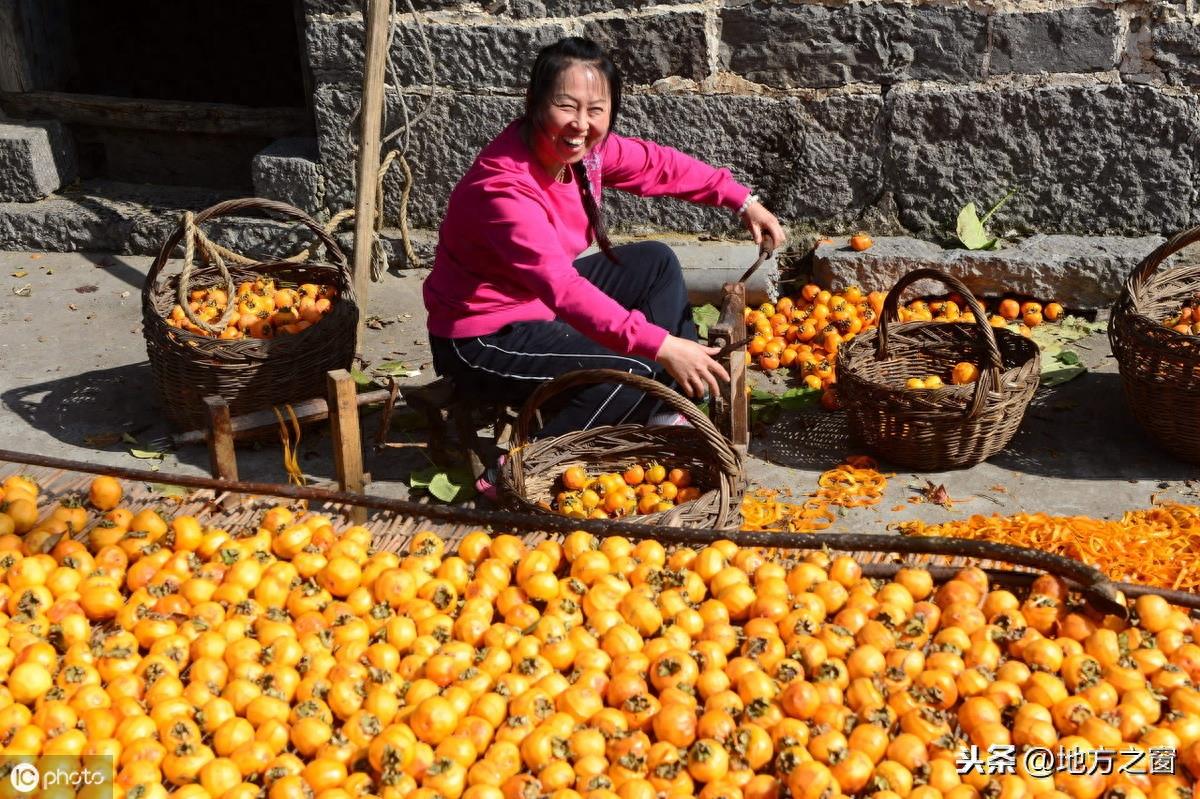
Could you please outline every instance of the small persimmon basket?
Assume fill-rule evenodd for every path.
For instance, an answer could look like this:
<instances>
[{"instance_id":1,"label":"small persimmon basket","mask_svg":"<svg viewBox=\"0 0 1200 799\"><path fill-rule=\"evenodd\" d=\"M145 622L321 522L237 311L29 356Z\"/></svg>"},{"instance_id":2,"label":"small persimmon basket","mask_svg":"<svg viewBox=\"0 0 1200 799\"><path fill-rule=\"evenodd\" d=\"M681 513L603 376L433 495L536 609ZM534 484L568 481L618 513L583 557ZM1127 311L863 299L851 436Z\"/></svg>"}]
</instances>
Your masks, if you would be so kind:
<instances>
[{"instance_id":1,"label":"small persimmon basket","mask_svg":"<svg viewBox=\"0 0 1200 799\"><path fill-rule=\"evenodd\" d=\"M1176 313L1200 291L1200 263L1182 262L1159 269L1171 257L1187 246L1200 240L1200 227L1193 227L1172 237L1146 256L1127 279L1110 316L1109 336L1113 354L1116 358L1126 399L1135 419L1157 444L1176 457L1191 463L1200 463L1200 336L1180 332L1164 325L1163 320Z\"/></svg>"},{"instance_id":2,"label":"small persimmon basket","mask_svg":"<svg viewBox=\"0 0 1200 799\"><path fill-rule=\"evenodd\" d=\"M556 482L568 467L581 466L590 473L598 471L621 472L636 464L652 461L690 470L695 485L702 490L699 498L659 512L626 518L637 523L695 527L720 530L737 530L741 523L740 511L743 492L743 463L740 455L701 410L679 393L651 379L615 370L598 369L569 372L539 387L523 406L515 427L510 451L501 471L499 486L504 504L515 510L533 513L555 513L548 509ZM682 414L691 426L646 426L639 424L608 425L530 441L530 432L540 408L552 398L586 385L612 383L640 390Z\"/></svg>"},{"instance_id":3,"label":"small persimmon basket","mask_svg":"<svg viewBox=\"0 0 1200 799\"><path fill-rule=\"evenodd\" d=\"M839 347L836 369L838 399L847 413L850 438L893 465L924 471L934 471L972 466L1002 451L1016 433L1040 380L1040 352L1035 342L1006 329L993 329L983 308L960 281L935 269L916 269L903 276L886 296L878 326ZM974 323L897 322L900 297L906 288L922 278L936 280L962 295L974 317ZM907 379L934 374L948 376L956 363L966 361L978 366L979 377L971 383L921 390L906 388Z\"/></svg>"},{"instance_id":4,"label":"small persimmon basket","mask_svg":"<svg viewBox=\"0 0 1200 799\"><path fill-rule=\"evenodd\" d=\"M359 312L353 292L350 265L336 242L322 226L297 207L256 197L224 201L184 220L165 241L149 271L142 292L143 331L152 372L168 421L179 428L201 429L208 424L207 396L218 396L227 402L233 416L324 395L328 370L351 368L355 350ZM232 306L236 285L262 277L293 284L313 283L333 286L338 293L327 314L306 330L272 338L225 339L201 335L166 323L174 304L186 305L190 290L218 287L225 290ZM333 263L293 259L227 265L218 254L193 269L192 256L196 244L208 251L198 231L200 223L228 215L242 214L262 210L305 225L316 237ZM177 245L186 243L182 273L166 276L163 271Z\"/></svg>"}]
</instances>

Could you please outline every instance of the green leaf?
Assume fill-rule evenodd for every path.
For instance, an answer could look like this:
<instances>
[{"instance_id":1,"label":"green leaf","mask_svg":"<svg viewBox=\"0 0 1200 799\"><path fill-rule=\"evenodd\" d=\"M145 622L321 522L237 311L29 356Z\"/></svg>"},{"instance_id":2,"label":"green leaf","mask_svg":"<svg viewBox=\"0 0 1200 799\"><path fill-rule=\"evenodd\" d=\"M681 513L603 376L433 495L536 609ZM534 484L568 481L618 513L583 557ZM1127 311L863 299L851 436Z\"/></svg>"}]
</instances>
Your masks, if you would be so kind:
<instances>
[{"instance_id":1,"label":"green leaf","mask_svg":"<svg viewBox=\"0 0 1200 799\"><path fill-rule=\"evenodd\" d=\"M1013 188L1006 193L1004 197L999 200L984 216L981 221L981 224L986 224L993 214L1017 192L1017 188Z\"/></svg>"},{"instance_id":2,"label":"green leaf","mask_svg":"<svg viewBox=\"0 0 1200 799\"><path fill-rule=\"evenodd\" d=\"M430 466L425 469L410 473L409 478L409 483L410 487L418 489L427 489L430 484L435 477L443 471L438 466Z\"/></svg>"},{"instance_id":3,"label":"green leaf","mask_svg":"<svg viewBox=\"0 0 1200 799\"><path fill-rule=\"evenodd\" d=\"M161 459L164 457L164 453L159 451L141 450L142 449L131 448L129 451L132 456L141 459Z\"/></svg>"},{"instance_id":4,"label":"green leaf","mask_svg":"<svg viewBox=\"0 0 1200 799\"><path fill-rule=\"evenodd\" d=\"M137 445L139 443L136 438L127 432L121 434L121 440L125 442L133 445Z\"/></svg>"},{"instance_id":5,"label":"green leaf","mask_svg":"<svg viewBox=\"0 0 1200 799\"><path fill-rule=\"evenodd\" d=\"M1070 366L1080 365L1081 361L1079 355L1073 351L1069 350L1063 350L1054 356L1055 360L1063 364Z\"/></svg>"},{"instance_id":6,"label":"green leaf","mask_svg":"<svg viewBox=\"0 0 1200 799\"><path fill-rule=\"evenodd\" d=\"M181 486L158 483L150 483L146 485L152 493L160 494L165 497L175 497L182 498L188 496L188 490Z\"/></svg>"},{"instance_id":7,"label":"green leaf","mask_svg":"<svg viewBox=\"0 0 1200 799\"><path fill-rule=\"evenodd\" d=\"M399 361L393 361L384 363L374 367L374 371L385 376L398 376L405 375L409 370L403 362Z\"/></svg>"},{"instance_id":8,"label":"green leaf","mask_svg":"<svg viewBox=\"0 0 1200 799\"><path fill-rule=\"evenodd\" d=\"M711 304L704 304L706 305L694 307L692 313L692 318L697 327L699 336L706 339L708 335L708 330L710 326L715 324L719 321L720 315L720 310Z\"/></svg>"},{"instance_id":9,"label":"green leaf","mask_svg":"<svg viewBox=\"0 0 1200 799\"><path fill-rule=\"evenodd\" d=\"M356 366L352 366L350 373L352 378L355 383L360 386L368 386L372 384L372 378L361 370Z\"/></svg>"},{"instance_id":10,"label":"green leaf","mask_svg":"<svg viewBox=\"0 0 1200 799\"><path fill-rule=\"evenodd\" d=\"M453 482L447 473L443 472L436 475L428 486L429 493L436 498L448 504L466 498L465 493L469 486Z\"/></svg>"},{"instance_id":11,"label":"green leaf","mask_svg":"<svg viewBox=\"0 0 1200 799\"><path fill-rule=\"evenodd\" d=\"M813 409L818 405L822 394L821 389L805 388L795 388L787 391L779 397L778 404L781 410L792 412L801 412Z\"/></svg>"},{"instance_id":12,"label":"green leaf","mask_svg":"<svg viewBox=\"0 0 1200 799\"><path fill-rule=\"evenodd\" d=\"M1044 365L1040 378L1041 387L1052 387L1060 385L1076 378L1088 371L1082 364L1068 364L1053 360Z\"/></svg>"},{"instance_id":13,"label":"green leaf","mask_svg":"<svg viewBox=\"0 0 1200 799\"><path fill-rule=\"evenodd\" d=\"M751 402L777 402L779 397L771 392L756 388L752 388L749 398Z\"/></svg>"},{"instance_id":14,"label":"green leaf","mask_svg":"<svg viewBox=\"0 0 1200 799\"><path fill-rule=\"evenodd\" d=\"M957 220L956 229L959 240L967 249L974 250L988 249L995 245L996 240L988 237L981 221L978 217L975 205L971 201L960 212Z\"/></svg>"}]
</instances>

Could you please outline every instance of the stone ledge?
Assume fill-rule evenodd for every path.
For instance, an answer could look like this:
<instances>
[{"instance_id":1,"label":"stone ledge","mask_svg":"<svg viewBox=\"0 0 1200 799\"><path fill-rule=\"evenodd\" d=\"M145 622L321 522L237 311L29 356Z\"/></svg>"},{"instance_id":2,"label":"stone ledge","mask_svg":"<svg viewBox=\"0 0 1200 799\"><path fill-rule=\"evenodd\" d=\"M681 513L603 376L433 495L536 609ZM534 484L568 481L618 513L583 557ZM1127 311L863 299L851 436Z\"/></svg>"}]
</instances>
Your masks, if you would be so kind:
<instances>
[{"instance_id":1,"label":"stone ledge","mask_svg":"<svg viewBox=\"0 0 1200 799\"><path fill-rule=\"evenodd\" d=\"M33 202L44 198L76 178L76 158L73 139L63 125L55 120L0 123L0 175L4 176L0 184L0 202Z\"/></svg>"},{"instance_id":2,"label":"stone ledge","mask_svg":"<svg viewBox=\"0 0 1200 799\"><path fill-rule=\"evenodd\" d=\"M186 210L198 212L220 201L231 199L231 195L204 189L138 185L89 180L76 189L30 203L0 203L0 250L67 252L83 251L155 256ZM205 233L216 242L251 257L288 256L302 248L311 237L302 226L259 217L223 217L206 224ZM381 237L393 269L406 267L399 231L385 229ZM436 239L436 231L412 231L412 239L418 259L429 262ZM339 244L349 253L353 235L346 227L338 236Z\"/></svg>"},{"instance_id":3,"label":"stone ledge","mask_svg":"<svg viewBox=\"0 0 1200 799\"><path fill-rule=\"evenodd\" d=\"M970 251L962 249L944 249L935 243L907 237L878 238L870 249L859 253L851 249L846 238L818 246L814 254L813 277L820 284L838 287L858 285L868 290L888 291L900 277L914 269L924 267L939 269L961 280L972 292L985 297L1011 293L1061 301L1070 307L1086 309L1107 308L1118 298L1124 281L1143 258L1164 241L1164 237L1090 237L1039 234L995 251ZM944 293L945 289L934 281L920 281L909 290L912 295Z\"/></svg>"}]
</instances>

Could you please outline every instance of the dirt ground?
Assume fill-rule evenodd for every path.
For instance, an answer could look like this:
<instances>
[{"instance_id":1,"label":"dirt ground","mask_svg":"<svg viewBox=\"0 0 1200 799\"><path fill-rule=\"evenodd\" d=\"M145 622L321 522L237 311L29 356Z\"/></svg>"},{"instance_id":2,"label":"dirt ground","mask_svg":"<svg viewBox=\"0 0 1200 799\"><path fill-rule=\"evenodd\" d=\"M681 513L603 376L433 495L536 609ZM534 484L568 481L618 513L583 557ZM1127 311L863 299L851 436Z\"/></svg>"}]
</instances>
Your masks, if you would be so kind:
<instances>
[{"instance_id":1,"label":"dirt ground","mask_svg":"<svg viewBox=\"0 0 1200 799\"><path fill-rule=\"evenodd\" d=\"M151 259L101 254L26 253L0 252L0 448L135 468L157 468L161 473L208 474L209 458L204 445L173 446L148 363L141 325L142 287ZM895 522L917 518L935 522L965 515L1040 511L1111 518L1159 500L1197 502L1196 468L1172 459L1147 442L1126 408L1115 363L1103 332L1072 343L1088 372L1056 388L1040 390L1008 450L973 468L938 474L893 473L884 500L872 508L847 510L833 527L846 531L886 531ZM745 473L750 487L785 489L800 497L816 489L817 476L849 455L844 414L821 412L786 413L754 437ZM371 287L366 307L369 320L361 367L364 376L380 378L383 370L420 383L432 379L420 293L422 270L391 274ZM367 491L383 496L408 498L410 475L431 465L423 448L374 450L380 415L368 407L362 414L364 460L373 481ZM274 430L265 439L238 446L238 470L244 479L286 483L281 445ZM299 464L312 485L330 486L334 472L327 424L308 426L299 445ZM915 501L928 483L945 485L954 507ZM388 437L395 441L422 441L421 429L404 429L412 417L400 414ZM780 392L786 386L757 374L755 384Z\"/></svg>"}]
</instances>

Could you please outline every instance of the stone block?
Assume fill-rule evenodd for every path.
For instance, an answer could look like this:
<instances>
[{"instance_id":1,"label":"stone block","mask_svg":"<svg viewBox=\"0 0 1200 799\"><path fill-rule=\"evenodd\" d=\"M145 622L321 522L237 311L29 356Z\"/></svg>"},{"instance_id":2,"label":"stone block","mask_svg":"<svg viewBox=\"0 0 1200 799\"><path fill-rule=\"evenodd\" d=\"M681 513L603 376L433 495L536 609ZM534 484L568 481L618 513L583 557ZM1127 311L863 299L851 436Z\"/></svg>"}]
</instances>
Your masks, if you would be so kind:
<instances>
[{"instance_id":1,"label":"stone block","mask_svg":"<svg viewBox=\"0 0 1200 799\"><path fill-rule=\"evenodd\" d=\"M515 25L499 20L486 24L425 23L423 27L433 55L434 74L430 74L417 29L407 18L399 25L391 49L392 62L402 85L431 84L458 89L484 91L494 89L523 90L538 50L568 34L563 25L553 22L532 27ZM307 44L310 63L317 79L324 82L361 83L365 36L361 16L309 21Z\"/></svg>"},{"instance_id":2,"label":"stone block","mask_svg":"<svg viewBox=\"0 0 1200 799\"><path fill-rule=\"evenodd\" d=\"M363 0L303 0L304 14L309 17L320 15L337 15L356 14L361 16L363 9ZM412 0L414 8L427 11L448 10L462 7L467 0ZM398 7L400 11L407 11L407 5L401 1Z\"/></svg>"},{"instance_id":3,"label":"stone block","mask_svg":"<svg viewBox=\"0 0 1200 799\"><path fill-rule=\"evenodd\" d=\"M736 96L628 95L617 128L618 133L651 139L714 165L729 167L738 181L754 187L770 208L788 223L802 222L848 224L878 197L883 159L881 99L878 95L837 96L818 100ZM413 132L409 161L416 183L408 205L412 224L438 227L449 193L483 147L524 110L521 99L462 95L436 101L433 112ZM659 230L736 233L742 224L731 212L664 198L640 198L615 190L604 192L603 203L612 229L635 233ZM354 158L346 143L345 126L357 101L357 87L324 85L316 91L315 104L326 185L326 202L331 213L353 204ZM385 179L385 213L394 220L402 186L399 170L393 168ZM398 109L390 97L388 107L388 127L399 122Z\"/></svg>"},{"instance_id":4,"label":"stone block","mask_svg":"<svg viewBox=\"0 0 1200 799\"><path fill-rule=\"evenodd\" d=\"M678 76L700 81L708 74L708 53L704 11L682 11L626 18L610 18L585 22L584 35L594 40L609 52L627 84L649 84L667 76ZM637 42L637 47L629 47L630 42Z\"/></svg>"},{"instance_id":5,"label":"stone block","mask_svg":"<svg viewBox=\"0 0 1200 799\"><path fill-rule=\"evenodd\" d=\"M1154 63L1162 70L1168 82L1178 85L1200 86L1200 31L1194 23L1156 23L1151 30Z\"/></svg>"},{"instance_id":6,"label":"stone block","mask_svg":"<svg viewBox=\"0 0 1200 799\"><path fill-rule=\"evenodd\" d=\"M558 17L569 17L607 11L639 9L654 5L673 5L692 2L690 0L538 0L544 3L547 16Z\"/></svg>"},{"instance_id":7,"label":"stone block","mask_svg":"<svg viewBox=\"0 0 1200 799\"><path fill-rule=\"evenodd\" d=\"M729 167L738 181L753 188L785 224L850 222L878 195L883 153L881 118L882 102L878 95L837 96L821 99L750 97L745 96L643 95L629 97L618 129L627 135L641 136L678 149L712 165ZM727 210L706 208L664 198L638 198L619 191L606 192L605 202L614 225L625 231L643 233L658 229L692 232L734 233L742 229L741 221Z\"/></svg>"},{"instance_id":8,"label":"stone block","mask_svg":"<svg viewBox=\"0 0 1200 799\"><path fill-rule=\"evenodd\" d=\"M414 179L408 210L411 225L437 228L449 194L482 148L524 110L521 98L462 95L437 97L430 114L410 131L411 147L407 157ZM353 205L356 156L347 143L346 128L358 101L359 87L350 85L322 85L315 91L314 102L325 183L327 205L331 213ZM385 177L385 223L395 224L403 182L399 164L395 164ZM401 116L396 96L388 94L384 130L391 130L400 124ZM410 111L415 113L419 107L410 101Z\"/></svg>"},{"instance_id":9,"label":"stone block","mask_svg":"<svg viewBox=\"0 0 1200 799\"><path fill-rule=\"evenodd\" d=\"M0 124L0 202L30 202L41 200L75 179L77 167L73 139L61 123L53 121L11 122Z\"/></svg>"},{"instance_id":10,"label":"stone block","mask_svg":"<svg viewBox=\"0 0 1200 799\"><path fill-rule=\"evenodd\" d=\"M894 90L889 94L889 146L886 188L899 199L901 220L907 230L930 237L952 230L959 209L970 201L986 209L1012 187L1020 189L990 221L994 231L1094 234L1171 234L1191 224L1196 193L1195 159L1200 130L1191 99L1170 95L1155 88L1125 84L1113 86L944 91Z\"/></svg>"},{"instance_id":11,"label":"stone block","mask_svg":"<svg viewBox=\"0 0 1200 799\"><path fill-rule=\"evenodd\" d=\"M945 249L928 241L903 237L878 238L869 250L857 253L842 239L818 247L814 256L814 277L819 284L842 288L855 284L867 290L889 291L902 276L919 267L935 268L959 278L975 295L994 297L1010 292L1061 302L1070 307L1093 309L1109 308L1119 295L1124 281L1140 261L1165 239L1158 237L1086 237L1038 234L1010 246L992 251L970 251L962 249ZM918 281L905 294L912 297L945 293L947 289L937 281Z\"/></svg>"},{"instance_id":12,"label":"stone block","mask_svg":"<svg viewBox=\"0 0 1200 799\"><path fill-rule=\"evenodd\" d=\"M316 138L288 138L278 140L257 154L252 161L252 177L256 196L281 201L301 209L313 216L324 211L324 182L321 172Z\"/></svg>"},{"instance_id":13,"label":"stone block","mask_svg":"<svg viewBox=\"0 0 1200 799\"><path fill-rule=\"evenodd\" d=\"M1075 8L1042 13L1018 13L1000 14L992 17L992 46L989 65L990 74L1082 73L1115 69L1118 62L1118 25L1115 10L1098 8Z\"/></svg>"},{"instance_id":14,"label":"stone block","mask_svg":"<svg viewBox=\"0 0 1200 799\"><path fill-rule=\"evenodd\" d=\"M744 3L733 0L720 12L722 27L721 53L723 66L749 80L778 88L831 87L856 82L888 84L908 80L972 81L981 77L988 38L985 18L971 9L954 6L906 6L877 4L821 5L793 5L760 0Z\"/></svg>"}]
</instances>

